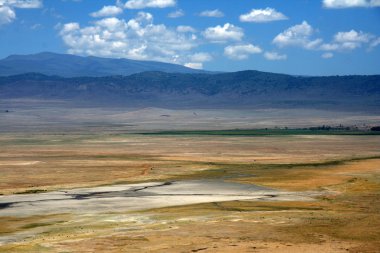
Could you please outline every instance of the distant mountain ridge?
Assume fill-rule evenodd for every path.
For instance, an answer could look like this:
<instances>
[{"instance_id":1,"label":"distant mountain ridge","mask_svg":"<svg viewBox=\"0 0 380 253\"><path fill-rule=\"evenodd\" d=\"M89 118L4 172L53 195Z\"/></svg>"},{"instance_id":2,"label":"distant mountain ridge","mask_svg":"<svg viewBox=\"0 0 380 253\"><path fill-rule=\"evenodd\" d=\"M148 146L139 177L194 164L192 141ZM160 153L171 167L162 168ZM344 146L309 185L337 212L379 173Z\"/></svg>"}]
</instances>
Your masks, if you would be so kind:
<instances>
[{"instance_id":1,"label":"distant mountain ridge","mask_svg":"<svg viewBox=\"0 0 380 253\"><path fill-rule=\"evenodd\" d=\"M256 71L242 71L240 72L215 74L148 72L139 73L127 76L89 77L66 78L57 76L48 76L36 73L32 73L5 77L0 77L0 99L19 98L48 99L56 99L68 101L72 104L117 106L177 108L302 108L338 110L347 110L380 111L380 75L362 76L302 77Z\"/></svg>"},{"instance_id":2,"label":"distant mountain ridge","mask_svg":"<svg viewBox=\"0 0 380 253\"><path fill-rule=\"evenodd\" d=\"M172 73L203 73L205 71L188 68L181 65L151 61L142 61L126 59L118 59L104 58L91 56L85 57L67 54L61 54L46 52L28 55L12 55L0 60L0 76L16 75L30 72L34 72L49 75L55 75L65 77L80 77L84 76L97 77L117 75L122 75L127 76L133 74L149 71L158 71Z\"/></svg>"}]
</instances>

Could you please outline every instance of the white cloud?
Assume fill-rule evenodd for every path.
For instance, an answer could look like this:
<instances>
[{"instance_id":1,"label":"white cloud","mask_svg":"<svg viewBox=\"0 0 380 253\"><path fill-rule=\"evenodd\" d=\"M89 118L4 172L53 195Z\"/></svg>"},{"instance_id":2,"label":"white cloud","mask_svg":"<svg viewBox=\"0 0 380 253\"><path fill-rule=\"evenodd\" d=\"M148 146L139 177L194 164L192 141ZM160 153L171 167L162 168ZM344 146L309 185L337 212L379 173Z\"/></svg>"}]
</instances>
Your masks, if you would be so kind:
<instances>
[{"instance_id":1,"label":"white cloud","mask_svg":"<svg viewBox=\"0 0 380 253\"><path fill-rule=\"evenodd\" d=\"M200 13L199 16L206 17L213 17L217 18L224 17L224 13L217 9L213 10L206 10Z\"/></svg>"},{"instance_id":2,"label":"white cloud","mask_svg":"<svg viewBox=\"0 0 380 253\"><path fill-rule=\"evenodd\" d=\"M210 61L214 58L208 53L203 52L199 53L196 53L192 55L189 56L189 59L193 62L205 62Z\"/></svg>"},{"instance_id":3,"label":"white cloud","mask_svg":"<svg viewBox=\"0 0 380 253\"><path fill-rule=\"evenodd\" d=\"M0 6L7 6L17 8L23 8L27 9L32 8L41 8L42 6L42 0L0 0Z\"/></svg>"},{"instance_id":4,"label":"white cloud","mask_svg":"<svg viewBox=\"0 0 380 253\"><path fill-rule=\"evenodd\" d=\"M11 23L16 19L16 13L14 9L16 8L29 9L38 8L42 7L42 1L40 0L0 0L0 26L3 25Z\"/></svg>"},{"instance_id":5,"label":"white cloud","mask_svg":"<svg viewBox=\"0 0 380 253\"><path fill-rule=\"evenodd\" d=\"M323 6L326 8L346 8L365 7L380 7L380 1L378 0L323 0Z\"/></svg>"},{"instance_id":6,"label":"white cloud","mask_svg":"<svg viewBox=\"0 0 380 253\"><path fill-rule=\"evenodd\" d=\"M176 30L178 31L176 32L185 33L189 32L193 33L197 31L192 27L190 26L178 26Z\"/></svg>"},{"instance_id":7,"label":"white cloud","mask_svg":"<svg viewBox=\"0 0 380 253\"><path fill-rule=\"evenodd\" d=\"M285 60L287 59L287 55L283 54L280 54L276 52L265 52L264 55L264 57L268 60L274 61L279 60Z\"/></svg>"},{"instance_id":8,"label":"white cloud","mask_svg":"<svg viewBox=\"0 0 380 253\"><path fill-rule=\"evenodd\" d=\"M351 51L364 46L368 46L369 51L375 45L380 44L380 41L377 42L374 35L360 31L352 30L345 32L339 32L335 34L332 41L328 43L324 43L323 39L319 38L312 38L314 33L314 29L305 21L303 23L289 28L275 37L272 42L279 47L292 46L298 46L308 50L327 51Z\"/></svg>"},{"instance_id":9,"label":"white cloud","mask_svg":"<svg viewBox=\"0 0 380 253\"><path fill-rule=\"evenodd\" d=\"M61 31L61 33L69 33L80 29L80 25L78 23L72 22L74 23L68 23L63 25L63 27Z\"/></svg>"},{"instance_id":10,"label":"white cloud","mask_svg":"<svg viewBox=\"0 0 380 253\"><path fill-rule=\"evenodd\" d=\"M348 51L356 49L361 47L371 42L371 40L375 37L371 34L367 33L365 33L361 31L358 32L354 30L351 30L347 32L338 32L338 33L334 35L334 40L330 43L325 43L321 45L320 45L319 49L325 51Z\"/></svg>"},{"instance_id":11,"label":"white cloud","mask_svg":"<svg viewBox=\"0 0 380 253\"><path fill-rule=\"evenodd\" d=\"M117 6L104 6L103 8L96 12L91 13L90 15L93 17L103 17L112 16L116 16L122 13L123 12L122 8L121 8Z\"/></svg>"},{"instance_id":12,"label":"white cloud","mask_svg":"<svg viewBox=\"0 0 380 253\"><path fill-rule=\"evenodd\" d=\"M312 40L311 37L314 33L314 29L305 21L302 22L302 23L291 27L287 29L283 32L279 34L273 39L273 43L280 47L291 46L300 46L305 48L312 49L322 42L320 39L318 39Z\"/></svg>"},{"instance_id":13,"label":"white cloud","mask_svg":"<svg viewBox=\"0 0 380 253\"><path fill-rule=\"evenodd\" d=\"M325 43L321 45L320 46L320 50L325 51L334 51L339 49L339 44L333 43Z\"/></svg>"},{"instance_id":14,"label":"white cloud","mask_svg":"<svg viewBox=\"0 0 380 253\"><path fill-rule=\"evenodd\" d=\"M352 31L344 32L338 32L334 37L334 41L338 44L341 49L347 49L352 50L361 47L363 43L368 43L373 37L371 34L365 33L361 31L358 32L354 30L350 30Z\"/></svg>"},{"instance_id":15,"label":"white cloud","mask_svg":"<svg viewBox=\"0 0 380 253\"><path fill-rule=\"evenodd\" d=\"M349 41L354 42L367 42L370 40L371 36L371 35L367 33L363 33L362 31L358 32L354 30L352 30L348 32L338 32L334 37L335 41L341 43Z\"/></svg>"},{"instance_id":16,"label":"white cloud","mask_svg":"<svg viewBox=\"0 0 380 253\"><path fill-rule=\"evenodd\" d=\"M334 35L333 39L329 42L325 42L320 38L313 38L314 33L314 29L304 20L303 23L289 28L283 32L279 34L273 39L273 43L277 45L278 47L295 46L301 47L307 50L324 51L328 52L321 57L327 56L332 52L345 52L354 50L366 46L367 50L371 50L374 46L380 45L380 38L377 38L372 34L354 30L339 32Z\"/></svg>"},{"instance_id":17,"label":"white cloud","mask_svg":"<svg viewBox=\"0 0 380 253\"><path fill-rule=\"evenodd\" d=\"M272 8L267 8L265 9L252 9L251 12L246 14L240 15L240 21L243 22L254 22L259 23L275 21L288 19L285 15L280 12L279 12Z\"/></svg>"},{"instance_id":18,"label":"white cloud","mask_svg":"<svg viewBox=\"0 0 380 253\"><path fill-rule=\"evenodd\" d=\"M317 50L323 42L323 39L319 38L313 40L311 40L307 42L304 46L306 49L313 50Z\"/></svg>"},{"instance_id":19,"label":"white cloud","mask_svg":"<svg viewBox=\"0 0 380 253\"><path fill-rule=\"evenodd\" d=\"M125 3L124 7L128 9L135 9L154 8L164 8L171 7L176 5L176 0L129 0Z\"/></svg>"},{"instance_id":20,"label":"white cloud","mask_svg":"<svg viewBox=\"0 0 380 253\"><path fill-rule=\"evenodd\" d=\"M174 29L170 29L163 24L153 24L153 17L150 13L140 12L136 17L127 21L114 17L106 18L96 21L90 26L82 27L77 23L68 23L63 25L60 31L60 35L68 48L68 53L83 55L91 55L105 57L128 58L140 60L152 60L182 64L189 62L189 55L192 55L192 49L198 46L197 38L193 34L179 33Z\"/></svg>"},{"instance_id":21,"label":"white cloud","mask_svg":"<svg viewBox=\"0 0 380 253\"><path fill-rule=\"evenodd\" d=\"M177 10L168 14L168 17L171 18L177 18L181 17L185 15L184 11L182 9L178 9L180 10Z\"/></svg>"},{"instance_id":22,"label":"white cloud","mask_svg":"<svg viewBox=\"0 0 380 253\"><path fill-rule=\"evenodd\" d=\"M223 43L229 41L239 41L243 38L244 34L243 29L239 27L233 25L229 23L226 23L223 27L219 25L215 27L210 27L206 29L203 33L203 36L208 40L212 42L219 43Z\"/></svg>"},{"instance_id":23,"label":"white cloud","mask_svg":"<svg viewBox=\"0 0 380 253\"><path fill-rule=\"evenodd\" d=\"M333 57L335 55L333 53L330 52L324 53L320 56L325 59L329 59Z\"/></svg>"},{"instance_id":24,"label":"white cloud","mask_svg":"<svg viewBox=\"0 0 380 253\"><path fill-rule=\"evenodd\" d=\"M6 24L13 22L16 17L16 15L13 9L7 6L0 6L0 26Z\"/></svg>"},{"instance_id":25,"label":"white cloud","mask_svg":"<svg viewBox=\"0 0 380 253\"><path fill-rule=\"evenodd\" d=\"M242 60L246 59L252 54L258 54L262 52L261 48L257 46L255 46L251 44L243 44L245 45L241 45L229 46L225 47L224 52L224 53L228 58L236 60Z\"/></svg>"},{"instance_id":26,"label":"white cloud","mask_svg":"<svg viewBox=\"0 0 380 253\"><path fill-rule=\"evenodd\" d=\"M189 68L196 69L203 69L203 63L195 62L187 62L189 63L185 63L184 66Z\"/></svg>"}]
</instances>

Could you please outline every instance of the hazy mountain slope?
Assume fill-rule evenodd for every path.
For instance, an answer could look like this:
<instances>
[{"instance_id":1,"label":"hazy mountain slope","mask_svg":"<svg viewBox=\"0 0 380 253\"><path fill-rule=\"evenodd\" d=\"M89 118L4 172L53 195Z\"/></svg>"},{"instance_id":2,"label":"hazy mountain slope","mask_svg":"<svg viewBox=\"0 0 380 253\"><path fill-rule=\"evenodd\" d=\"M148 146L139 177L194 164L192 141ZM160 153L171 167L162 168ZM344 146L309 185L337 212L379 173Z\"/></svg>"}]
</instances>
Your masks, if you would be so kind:
<instances>
[{"instance_id":1,"label":"hazy mountain slope","mask_svg":"<svg viewBox=\"0 0 380 253\"><path fill-rule=\"evenodd\" d=\"M140 107L151 106L181 108L187 107L208 108L245 108L249 107L264 108L272 107L281 108L318 108L344 110L363 110L380 111L380 76L365 76L299 77L254 71L245 71L241 72L216 74L172 74L160 72L148 72L126 76L96 77L66 78L33 74L28 74L5 77L0 77L0 98L21 98L60 99L69 100L74 104L80 103L90 105L126 105Z\"/></svg>"},{"instance_id":2,"label":"hazy mountain slope","mask_svg":"<svg viewBox=\"0 0 380 253\"><path fill-rule=\"evenodd\" d=\"M100 76L121 75L128 75L148 71L159 71L171 73L202 73L202 71L187 68L181 65L171 64L159 62L147 61L140 61L125 59L114 59L94 57L84 57L66 54L44 53L38 53L40 54L28 55L13 55L1 60L0 61L0 76L14 75L32 72L41 73L47 75L56 75L66 77L93 76L100 77Z\"/></svg>"}]
</instances>

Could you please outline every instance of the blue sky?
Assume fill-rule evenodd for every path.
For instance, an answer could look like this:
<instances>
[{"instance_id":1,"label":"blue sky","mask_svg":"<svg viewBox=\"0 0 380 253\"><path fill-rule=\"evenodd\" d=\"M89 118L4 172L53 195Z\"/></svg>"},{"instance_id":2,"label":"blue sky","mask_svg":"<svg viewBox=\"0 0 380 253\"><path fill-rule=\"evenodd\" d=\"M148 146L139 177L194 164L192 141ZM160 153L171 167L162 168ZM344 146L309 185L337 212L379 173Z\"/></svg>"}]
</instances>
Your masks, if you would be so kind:
<instances>
[{"instance_id":1,"label":"blue sky","mask_svg":"<svg viewBox=\"0 0 380 253\"><path fill-rule=\"evenodd\" d=\"M234 71L250 69L291 74L310 75L380 74L380 0L206 0L122 0L118 1L94 0L0 0L0 59L12 54L28 54L46 51L106 57L162 61L180 64L190 67L221 71Z\"/></svg>"}]
</instances>

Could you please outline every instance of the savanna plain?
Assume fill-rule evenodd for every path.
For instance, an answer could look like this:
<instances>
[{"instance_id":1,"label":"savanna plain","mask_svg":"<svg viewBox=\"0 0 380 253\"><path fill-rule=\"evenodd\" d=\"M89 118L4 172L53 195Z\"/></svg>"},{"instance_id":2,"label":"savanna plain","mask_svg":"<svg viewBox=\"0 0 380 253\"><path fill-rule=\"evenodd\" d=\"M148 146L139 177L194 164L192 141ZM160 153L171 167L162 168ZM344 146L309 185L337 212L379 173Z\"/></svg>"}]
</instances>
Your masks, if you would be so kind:
<instances>
[{"instance_id":1,"label":"savanna plain","mask_svg":"<svg viewBox=\"0 0 380 253\"><path fill-rule=\"evenodd\" d=\"M376 115L346 115L342 118L314 111L305 112L253 111L238 115L234 112L186 111L175 111L150 108L140 111L105 113L101 115L79 115L83 111L67 110L72 114L45 112L40 106L32 109L18 109L2 115L8 119L3 121L0 136L0 252L297 252L380 252L380 136L363 129L357 132L269 131L282 122L287 126L292 123L300 127L304 124L313 126L328 122L350 124L353 118L372 125L380 120ZM211 129L236 129L240 124L244 129L259 128L261 131L236 131L218 132ZM270 115L293 115L299 115L274 122L270 120ZM182 131L190 128L208 130L196 132ZM138 115L149 115L150 122ZM21 120L28 118L27 128ZM43 115L55 115L48 119ZM319 115L329 115L325 119ZM41 127L48 125L48 130Z\"/></svg>"}]
</instances>

